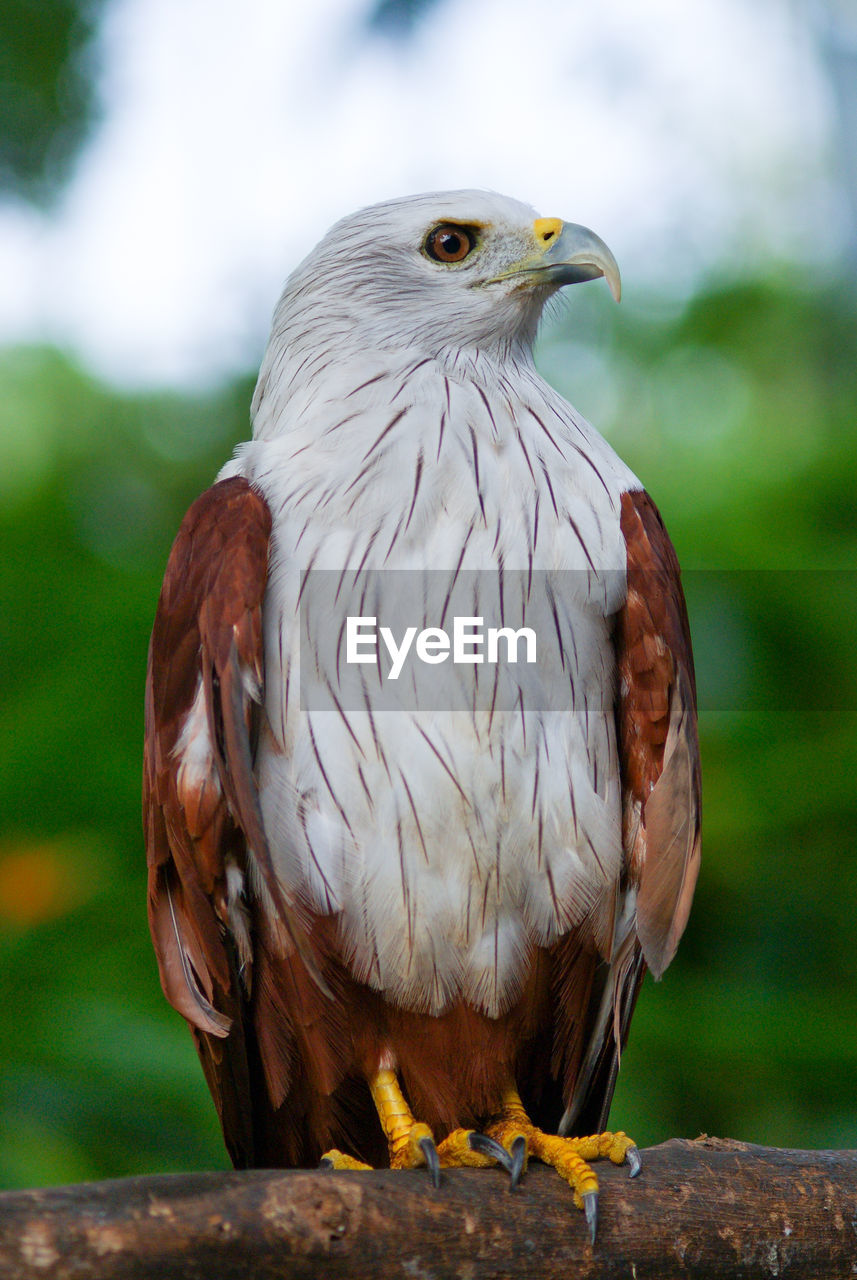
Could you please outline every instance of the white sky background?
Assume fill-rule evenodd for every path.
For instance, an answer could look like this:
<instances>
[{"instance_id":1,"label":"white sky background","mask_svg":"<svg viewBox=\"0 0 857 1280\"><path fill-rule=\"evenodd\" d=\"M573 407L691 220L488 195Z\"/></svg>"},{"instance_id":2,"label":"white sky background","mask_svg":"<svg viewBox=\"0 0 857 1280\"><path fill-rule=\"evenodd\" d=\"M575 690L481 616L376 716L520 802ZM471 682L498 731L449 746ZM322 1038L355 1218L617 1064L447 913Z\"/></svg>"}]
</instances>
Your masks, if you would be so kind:
<instances>
[{"instance_id":1,"label":"white sky background","mask_svg":"<svg viewBox=\"0 0 857 1280\"><path fill-rule=\"evenodd\" d=\"M48 218L17 204L0 209L0 341L51 340L70 348L101 375L126 384L196 384L232 374L257 362L282 280L335 219L363 204L417 190L487 186L528 201L545 213L590 225L607 240L622 265L627 294L654 281L684 291L707 271L754 272L770 257L833 264L845 238L845 211L830 179L832 120L825 80L801 6L784 0L574 0L545 7L516 0L444 0L404 43L364 34L368 0L242 0L111 0L95 54L103 117L57 210Z\"/></svg>"}]
</instances>

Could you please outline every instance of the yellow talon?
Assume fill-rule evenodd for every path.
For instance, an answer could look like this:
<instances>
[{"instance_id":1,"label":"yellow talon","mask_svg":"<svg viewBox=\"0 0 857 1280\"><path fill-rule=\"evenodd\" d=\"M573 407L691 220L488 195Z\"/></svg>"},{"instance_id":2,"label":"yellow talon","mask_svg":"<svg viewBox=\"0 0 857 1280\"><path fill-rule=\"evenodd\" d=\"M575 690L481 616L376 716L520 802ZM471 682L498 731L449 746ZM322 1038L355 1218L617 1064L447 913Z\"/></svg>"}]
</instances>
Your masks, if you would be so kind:
<instances>
[{"instance_id":1,"label":"yellow talon","mask_svg":"<svg viewBox=\"0 0 857 1280\"><path fill-rule=\"evenodd\" d=\"M430 1128L425 1123L413 1122L409 1128L398 1136L395 1146L391 1144L390 1167L394 1169L411 1169L418 1168L426 1164L426 1158L421 1143L425 1140L432 1142L433 1138Z\"/></svg>"},{"instance_id":2,"label":"yellow talon","mask_svg":"<svg viewBox=\"0 0 857 1280\"><path fill-rule=\"evenodd\" d=\"M607 1132L580 1138L569 1138L547 1134L532 1124L514 1087L510 1085L504 1093L501 1114L486 1132L508 1150L519 1136L525 1140L528 1154L552 1166L572 1187L576 1207L586 1210L593 1239L595 1226L598 1178L588 1161L607 1158L617 1165L628 1161L632 1176L640 1170L639 1156L632 1140L623 1132Z\"/></svg>"},{"instance_id":3,"label":"yellow talon","mask_svg":"<svg viewBox=\"0 0 857 1280\"><path fill-rule=\"evenodd\" d=\"M505 1115L488 1127L486 1131L489 1135L497 1140L509 1153L517 1139L522 1138L526 1145L527 1153L522 1171L526 1171L526 1163L529 1156L532 1152L531 1141L532 1135L538 1132L526 1116L521 1106L520 1114Z\"/></svg>"},{"instance_id":4,"label":"yellow talon","mask_svg":"<svg viewBox=\"0 0 857 1280\"><path fill-rule=\"evenodd\" d=\"M330 1149L321 1158L321 1165L338 1170L371 1170L372 1166L360 1161L353 1157L336 1149Z\"/></svg>"},{"instance_id":5,"label":"yellow talon","mask_svg":"<svg viewBox=\"0 0 857 1280\"><path fill-rule=\"evenodd\" d=\"M637 1145L622 1131L608 1132L567 1140L575 1143L578 1153L586 1160L592 1160L608 1158L615 1164L621 1164L625 1162L628 1151Z\"/></svg>"},{"instance_id":6,"label":"yellow talon","mask_svg":"<svg viewBox=\"0 0 857 1280\"><path fill-rule=\"evenodd\" d=\"M494 1159L473 1149L470 1143L470 1136L474 1131L470 1129L459 1128L452 1131L439 1145L438 1152L441 1168L487 1168L497 1163Z\"/></svg>"}]
</instances>

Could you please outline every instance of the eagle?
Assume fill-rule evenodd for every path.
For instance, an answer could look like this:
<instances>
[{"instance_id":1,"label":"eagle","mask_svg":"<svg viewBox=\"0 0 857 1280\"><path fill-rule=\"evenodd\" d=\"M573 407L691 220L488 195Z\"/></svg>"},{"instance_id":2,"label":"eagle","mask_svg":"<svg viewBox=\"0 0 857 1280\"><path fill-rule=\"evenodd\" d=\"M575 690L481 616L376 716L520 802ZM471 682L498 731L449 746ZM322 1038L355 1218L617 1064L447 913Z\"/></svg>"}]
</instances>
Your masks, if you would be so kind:
<instances>
[{"instance_id":1,"label":"eagle","mask_svg":"<svg viewBox=\"0 0 857 1280\"><path fill-rule=\"evenodd\" d=\"M437 1186L442 1168L503 1166L516 1184L531 1157L550 1163L569 1184L595 1238L598 1158L640 1169L636 1144L606 1126L622 1051L645 970L661 977L687 923L700 857L700 780L694 666L678 561L655 504L608 444L536 371L532 348L544 306L563 286L603 277L618 301L621 281L614 255L594 232L493 193L465 190L388 200L338 221L286 281L252 403L253 432L185 516L169 556L150 643L145 711L144 804L150 926L165 996L189 1023L235 1167L426 1168ZM510 651L528 625L544 654L534 665ZM500 619L492 671L476 622ZM443 640L453 614L465 626L459 662ZM385 635L398 662L382 661Z\"/></svg>"}]
</instances>

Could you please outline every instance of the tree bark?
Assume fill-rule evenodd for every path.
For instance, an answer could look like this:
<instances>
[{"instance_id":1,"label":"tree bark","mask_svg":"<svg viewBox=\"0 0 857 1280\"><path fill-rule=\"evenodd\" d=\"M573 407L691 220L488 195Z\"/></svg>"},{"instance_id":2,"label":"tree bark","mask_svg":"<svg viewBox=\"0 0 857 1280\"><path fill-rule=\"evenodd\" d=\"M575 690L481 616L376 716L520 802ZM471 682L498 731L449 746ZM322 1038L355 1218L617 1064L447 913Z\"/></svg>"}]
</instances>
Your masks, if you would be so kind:
<instances>
[{"instance_id":1,"label":"tree bark","mask_svg":"<svg viewBox=\"0 0 857 1280\"><path fill-rule=\"evenodd\" d=\"M643 1173L630 1181L626 1169L598 1163L601 1187L598 1234L594 1248L568 1188L551 1169L533 1164L517 1190L509 1194L501 1171L444 1171L441 1189L434 1192L424 1172L255 1171L145 1177L0 1195L0 1277L4 1280L141 1280L269 1278L416 1277L426 1280L497 1280L501 1278L666 1280L676 1277L769 1277L821 1280L857 1275L857 1152L789 1151L703 1137L694 1142L674 1140L643 1152Z\"/></svg>"}]
</instances>

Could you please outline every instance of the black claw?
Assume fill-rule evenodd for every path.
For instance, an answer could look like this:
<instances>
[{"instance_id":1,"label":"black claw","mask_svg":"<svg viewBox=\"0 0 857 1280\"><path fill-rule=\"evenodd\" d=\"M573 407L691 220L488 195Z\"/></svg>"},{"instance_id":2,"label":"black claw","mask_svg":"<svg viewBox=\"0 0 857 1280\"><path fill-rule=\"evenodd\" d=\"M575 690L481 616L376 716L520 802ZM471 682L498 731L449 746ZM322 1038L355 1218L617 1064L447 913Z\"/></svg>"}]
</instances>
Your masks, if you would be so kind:
<instances>
[{"instance_id":1,"label":"black claw","mask_svg":"<svg viewBox=\"0 0 857 1280\"><path fill-rule=\"evenodd\" d=\"M526 1160L527 1150L526 1138L520 1134L512 1143L511 1151L510 1190L514 1190L520 1180Z\"/></svg>"},{"instance_id":2,"label":"black claw","mask_svg":"<svg viewBox=\"0 0 857 1280\"><path fill-rule=\"evenodd\" d=\"M583 1194L583 1205L586 1219L589 1229L591 1243L594 1247L597 1230L598 1206L598 1193L594 1191Z\"/></svg>"},{"instance_id":3,"label":"black claw","mask_svg":"<svg viewBox=\"0 0 857 1280\"><path fill-rule=\"evenodd\" d=\"M424 1156L426 1165L429 1171L434 1188L439 1188L441 1180L440 1173L440 1164L436 1146L432 1138L425 1137L419 1140L419 1146Z\"/></svg>"},{"instance_id":4,"label":"black claw","mask_svg":"<svg viewBox=\"0 0 857 1280\"><path fill-rule=\"evenodd\" d=\"M468 1144L472 1150L486 1157L494 1160L511 1174L512 1164L511 1157L505 1148L495 1139L483 1133L472 1131L468 1135Z\"/></svg>"},{"instance_id":5,"label":"black claw","mask_svg":"<svg viewBox=\"0 0 857 1280\"><path fill-rule=\"evenodd\" d=\"M628 1148L625 1158L629 1166L629 1178L637 1177L641 1171L642 1165L641 1157L638 1149L635 1145Z\"/></svg>"},{"instance_id":6,"label":"black claw","mask_svg":"<svg viewBox=\"0 0 857 1280\"><path fill-rule=\"evenodd\" d=\"M468 1144L472 1150L494 1160L510 1174L510 1190L514 1190L520 1180L526 1157L527 1147L525 1138L521 1135L514 1140L510 1152L491 1136L473 1131L468 1136Z\"/></svg>"}]
</instances>

